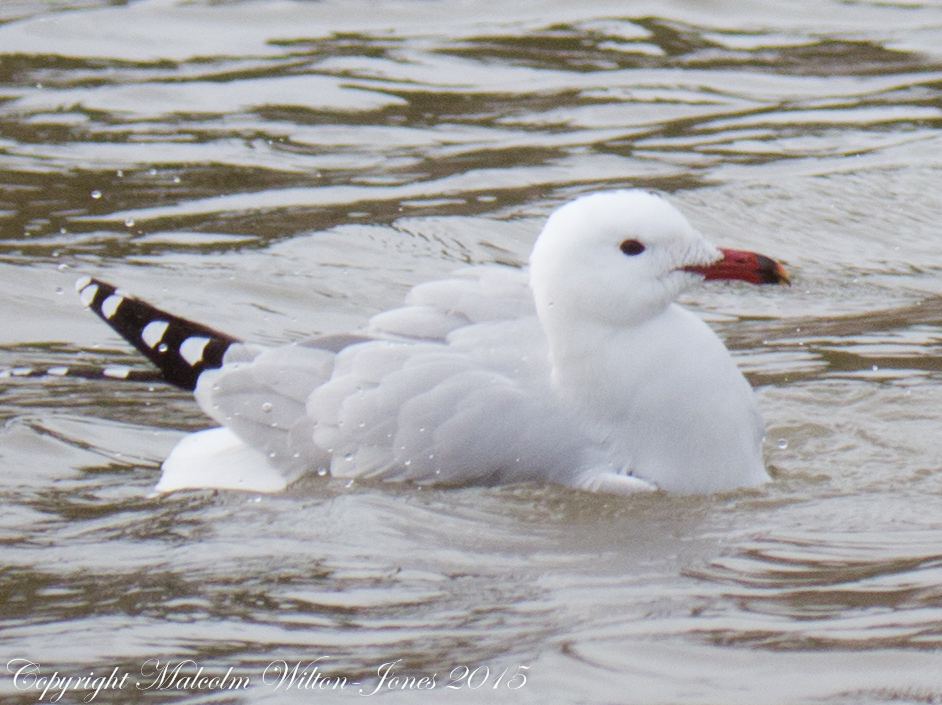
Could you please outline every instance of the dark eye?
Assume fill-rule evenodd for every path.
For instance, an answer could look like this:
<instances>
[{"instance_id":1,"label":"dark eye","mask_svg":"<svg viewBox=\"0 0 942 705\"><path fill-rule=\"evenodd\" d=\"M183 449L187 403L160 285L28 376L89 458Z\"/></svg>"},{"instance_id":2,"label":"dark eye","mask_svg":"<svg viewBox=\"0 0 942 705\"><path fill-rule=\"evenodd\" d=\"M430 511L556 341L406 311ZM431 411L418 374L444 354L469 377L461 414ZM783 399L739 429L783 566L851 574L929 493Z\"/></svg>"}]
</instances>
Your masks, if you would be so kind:
<instances>
[{"instance_id":1,"label":"dark eye","mask_svg":"<svg viewBox=\"0 0 942 705\"><path fill-rule=\"evenodd\" d=\"M639 241L635 239L630 239L622 242L619 247L624 254L631 256L639 255L645 251L645 246Z\"/></svg>"}]
</instances>

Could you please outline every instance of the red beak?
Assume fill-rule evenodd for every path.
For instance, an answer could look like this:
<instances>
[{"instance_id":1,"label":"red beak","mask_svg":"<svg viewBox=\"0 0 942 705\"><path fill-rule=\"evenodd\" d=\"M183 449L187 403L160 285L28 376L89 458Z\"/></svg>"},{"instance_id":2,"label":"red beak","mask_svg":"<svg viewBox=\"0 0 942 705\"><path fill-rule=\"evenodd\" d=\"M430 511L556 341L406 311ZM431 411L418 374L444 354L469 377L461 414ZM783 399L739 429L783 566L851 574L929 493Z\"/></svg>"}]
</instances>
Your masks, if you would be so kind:
<instances>
[{"instance_id":1,"label":"red beak","mask_svg":"<svg viewBox=\"0 0 942 705\"><path fill-rule=\"evenodd\" d=\"M790 279L783 267L776 261L763 255L748 251L724 249L720 248L723 258L718 261L708 265L683 267L682 270L703 275L705 280L740 280L755 284L791 284Z\"/></svg>"}]
</instances>

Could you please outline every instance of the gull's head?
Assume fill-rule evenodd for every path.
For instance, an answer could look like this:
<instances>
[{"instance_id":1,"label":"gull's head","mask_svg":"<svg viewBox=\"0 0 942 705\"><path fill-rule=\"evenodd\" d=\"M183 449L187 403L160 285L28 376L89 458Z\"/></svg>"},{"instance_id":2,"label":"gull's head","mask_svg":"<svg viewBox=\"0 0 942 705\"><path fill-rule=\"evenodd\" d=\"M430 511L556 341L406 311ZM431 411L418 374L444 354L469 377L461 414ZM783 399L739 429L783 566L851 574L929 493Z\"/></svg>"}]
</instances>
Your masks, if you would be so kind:
<instances>
[{"instance_id":1,"label":"gull's head","mask_svg":"<svg viewBox=\"0 0 942 705\"><path fill-rule=\"evenodd\" d=\"M636 325L661 313L681 292L705 278L741 279L755 283L788 282L783 269L771 259L749 253L719 249L703 237L676 208L659 196L647 191L634 189L596 193L581 197L561 207L550 216L533 249L530 259L532 287L539 315L545 325L553 321L582 321L617 327Z\"/></svg>"}]
</instances>

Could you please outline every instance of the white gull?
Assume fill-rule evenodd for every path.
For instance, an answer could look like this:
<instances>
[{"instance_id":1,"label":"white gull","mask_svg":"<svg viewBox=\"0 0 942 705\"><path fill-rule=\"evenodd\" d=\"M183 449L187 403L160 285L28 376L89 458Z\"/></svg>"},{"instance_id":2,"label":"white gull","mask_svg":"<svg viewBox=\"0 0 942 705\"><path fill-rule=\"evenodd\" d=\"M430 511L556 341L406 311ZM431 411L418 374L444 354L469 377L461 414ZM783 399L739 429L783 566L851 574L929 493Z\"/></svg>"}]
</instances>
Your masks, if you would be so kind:
<instances>
[{"instance_id":1,"label":"white gull","mask_svg":"<svg viewBox=\"0 0 942 705\"><path fill-rule=\"evenodd\" d=\"M403 307L374 316L363 334L322 338L282 347L264 348L220 336L221 367L201 369L203 353L214 346L213 330L173 318L168 328L179 327L177 366L195 366L197 403L222 427L185 436L163 464L158 491L206 487L276 492L309 471L340 478L406 481L421 485L502 484L540 480L595 491L627 493L658 488L680 493L708 493L756 485L768 480L761 453L764 425L752 390L719 338L700 318L673 302L678 294L704 279L739 279L756 283L788 283L782 266L764 256L714 247L665 199L640 189L586 195L558 209L548 220L532 251L529 271L495 265L466 268L448 279L415 286ZM160 366L156 342L132 339L167 332L167 314L117 293L94 305L96 280L85 280L82 299ZM151 316L137 315L137 333L121 330L118 313L136 306ZM105 300L110 316L100 313Z\"/></svg>"}]
</instances>

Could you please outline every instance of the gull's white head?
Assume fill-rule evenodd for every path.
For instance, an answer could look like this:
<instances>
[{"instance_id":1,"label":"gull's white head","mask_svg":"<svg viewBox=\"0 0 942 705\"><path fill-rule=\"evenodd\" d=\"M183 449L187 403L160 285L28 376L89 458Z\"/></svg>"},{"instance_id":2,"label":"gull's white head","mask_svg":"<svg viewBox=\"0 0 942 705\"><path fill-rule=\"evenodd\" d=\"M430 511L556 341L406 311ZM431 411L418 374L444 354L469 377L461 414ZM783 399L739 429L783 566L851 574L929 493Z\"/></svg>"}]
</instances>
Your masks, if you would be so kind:
<instances>
[{"instance_id":1,"label":"gull's white head","mask_svg":"<svg viewBox=\"0 0 942 705\"><path fill-rule=\"evenodd\" d=\"M684 268L701 268L723 259L724 253L705 239L676 208L659 196L645 190L623 190L597 193L578 198L555 211L548 220L530 256L531 284L540 317L545 326L555 320L583 321L618 327L632 326L658 315L686 288L702 279L703 275Z\"/></svg>"}]
</instances>

